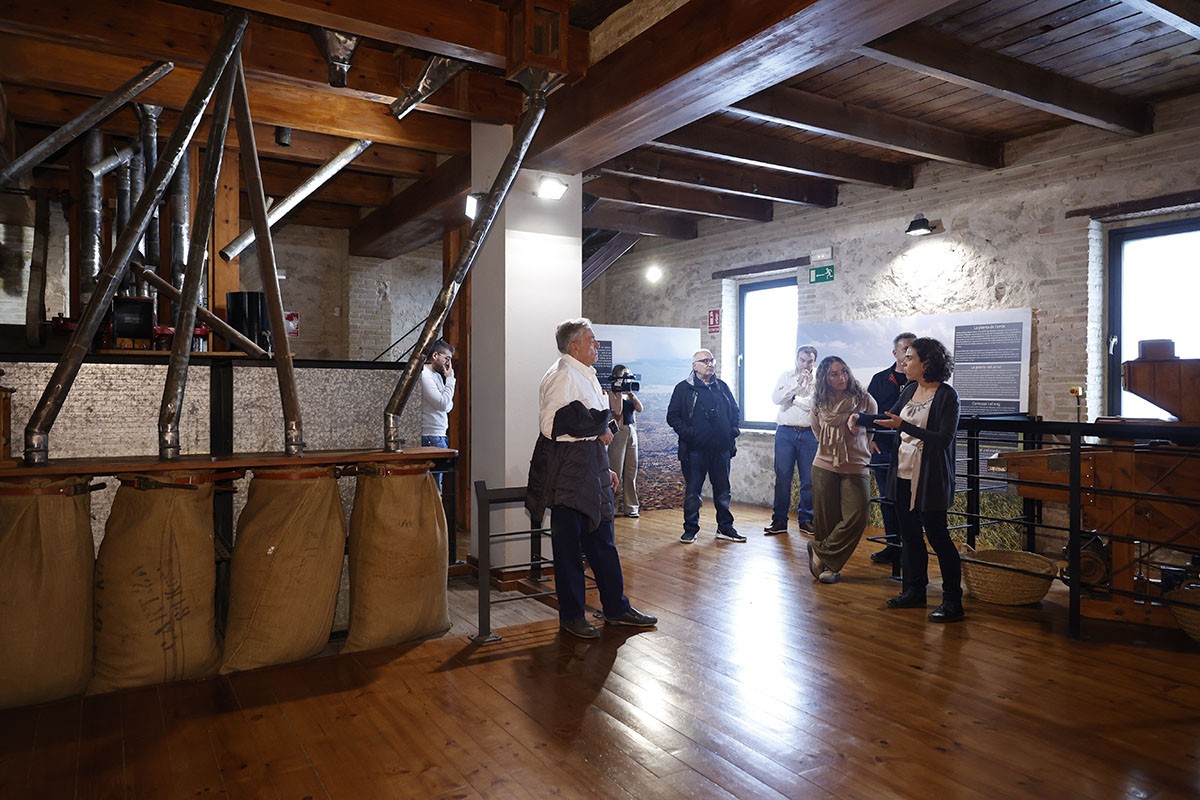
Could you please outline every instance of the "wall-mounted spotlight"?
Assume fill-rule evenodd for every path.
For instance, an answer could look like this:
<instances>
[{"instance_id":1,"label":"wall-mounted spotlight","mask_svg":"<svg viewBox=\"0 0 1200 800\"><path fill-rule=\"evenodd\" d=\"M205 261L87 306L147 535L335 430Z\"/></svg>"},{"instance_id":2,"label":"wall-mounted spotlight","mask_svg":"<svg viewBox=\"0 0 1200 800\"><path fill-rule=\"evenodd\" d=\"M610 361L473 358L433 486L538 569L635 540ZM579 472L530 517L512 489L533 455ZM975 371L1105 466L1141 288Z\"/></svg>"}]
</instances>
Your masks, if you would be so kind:
<instances>
[{"instance_id":1,"label":"wall-mounted spotlight","mask_svg":"<svg viewBox=\"0 0 1200 800\"><path fill-rule=\"evenodd\" d=\"M478 193L472 193L468 194L465 200L465 214L471 221L475 219L481 206L482 202L485 197L485 193L480 192Z\"/></svg>"},{"instance_id":2,"label":"wall-mounted spotlight","mask_svg":"<svg viewBox=\"0 0 1200 800\"><path fill-rule=\"evenodd\" d=\"M647 281L653 284L659 282L663 276L663 270L656 265L648 267L645 273L645 277Z\"/></svg>"},{"instance_id":3,"label":"wall-mounted spotlight","mask_svg":"<svg viewBox=\"0 0 1200 800\"><path fill-rule=\"evenodd\" d=\"M934 232L933 226L931 224L922 213L918 213L909 224L905 231L906 234L912 236L922 236L930 234Z\"/></svg>"},{"instance_id":4,"label":"wall-mounted spotlight","mask_svg":"<svg viewBox=\"0 0 1200 800\"><path fill-rule=\"evenodd\" d=\"M558 178L552 175L543 175L539 180L537 187L533 194L537 197L552 200L557 200L561 199L569 188L565 182Z\"/></svg>"}]
</instances>

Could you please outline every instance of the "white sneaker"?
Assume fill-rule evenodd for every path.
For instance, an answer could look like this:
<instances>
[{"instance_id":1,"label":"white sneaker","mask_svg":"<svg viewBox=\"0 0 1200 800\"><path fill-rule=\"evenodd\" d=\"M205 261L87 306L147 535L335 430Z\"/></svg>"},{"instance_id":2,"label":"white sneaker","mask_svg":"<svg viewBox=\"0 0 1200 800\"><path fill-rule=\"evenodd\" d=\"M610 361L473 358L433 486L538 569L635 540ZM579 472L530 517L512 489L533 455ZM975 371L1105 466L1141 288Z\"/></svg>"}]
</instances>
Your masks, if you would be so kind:
<instances>
[{"instance_id":1,"label":"white sneaker","mask_svg":"<svg viewBox=\"0 0 1200 800\"><path fill-rule=\"evenodd\" d=\"M820 583L829 584L833 584L839 582L840 578L840 572L833 571L826 568L820 574L818 579Z\"/></svg>"}]
</instances>

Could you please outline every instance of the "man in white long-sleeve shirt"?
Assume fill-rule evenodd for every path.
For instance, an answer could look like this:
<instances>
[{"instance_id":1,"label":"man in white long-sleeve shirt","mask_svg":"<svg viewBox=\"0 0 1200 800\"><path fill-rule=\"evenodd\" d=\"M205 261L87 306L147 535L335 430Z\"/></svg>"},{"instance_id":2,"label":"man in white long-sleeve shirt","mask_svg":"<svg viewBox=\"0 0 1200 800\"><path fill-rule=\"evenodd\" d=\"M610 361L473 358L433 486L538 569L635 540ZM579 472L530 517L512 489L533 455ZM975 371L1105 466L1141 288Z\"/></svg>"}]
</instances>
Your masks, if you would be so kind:
<instances>
[{"instance_id":1,"label":"man in white long-sleeve shirt","mask_svg":"<svg viewBox=\"0 0 1200 800\"><path fill-rule=\"evenodd\" d=\"M448 448L448 414L453 408L453 399L456 382L452 360L455 348L443 339L439 339L432 344L428 360L421 372L422 401L421 406L421 446ZM440 491L442 484L442 474L435 475Z\"/></svg>"},{"instance_id":2,"label":"man in white long-sleeve shirt","mask_svg":"<svg viewBox=\"0 0 1200 800\"><path fill-rule=\"evenodd\" d=\"M812 399L814 390L813 370L818 354L815 347L805 345L797 349L795 367L781 375L771 396L778 409L774 448L775 489L771 524L764 529L766 535L785 534L787 530L793 475L798 468L800 478L800 488L797 517L801 532L813 533L812 464L817 452L817 440L811 428Z\"/></svg>"}]
</instances>

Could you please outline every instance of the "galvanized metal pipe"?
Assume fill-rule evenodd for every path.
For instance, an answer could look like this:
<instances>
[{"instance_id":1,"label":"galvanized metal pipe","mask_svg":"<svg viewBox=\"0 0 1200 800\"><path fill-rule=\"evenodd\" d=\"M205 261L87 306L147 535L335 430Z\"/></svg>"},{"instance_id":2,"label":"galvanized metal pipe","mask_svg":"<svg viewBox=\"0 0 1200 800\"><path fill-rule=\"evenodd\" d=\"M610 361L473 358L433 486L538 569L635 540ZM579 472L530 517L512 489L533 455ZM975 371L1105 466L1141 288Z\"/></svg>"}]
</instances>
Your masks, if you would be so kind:
<instances>
[{"instance_id":1,"label":"galvanized metal pipe","mask_svg":"<svg viewBox=\"0 0 1200 800\"><path fill-rule=\"evenodd\" d=\"M86 167L81 172L80 205L78 220L80 243L80 302L85 305L94 292L101 266L102 238L102 178ZM81 156L84 164L93 164L101 159L103 136L99 129L93 128L84 134L81 144L82 149Z\"/></svg>"},{"instance_id":2,"label":"galvanized metal pipe","mask_svg":"<svg viewBox=\"0 0 1200 800\"><path fill-rule=\"evenodd\" d=\"M239 57L234 62L236 68L234 109L241 155L241 160L251 212L252 223L257 235L257 253L261 281L266 300L285 426L284 435L285 454L302 456L304 447L302 422L293 364L286 332L281 294L265 198L243 68Z\"/></svg>"},{"instance_id":3,"label":"galvanized metal pipe","mask_svg":"<svg viewBox=\"0 0 1200 800\"><path fill-rule=\"evenodd\" d=\"M0 170L0 189L34 168L52 154L69 144L82 133L91 128L166 75L174 68L172 62L157 62L94 104L82 113Z\"/></svg>"},{"instance_id":4,"label":"galvanized metal pipe","mask_svg":"<svg viewBox=\"0 0 1200 800\"><path fill-rule=\"evenodd\" d=\"M116 211L115 215L114 226L119 235L127 227L130 217L130 189L131 185L129 160L127 160L114 170L115 175ZM117 293L121 296L129 296L132 292L133 282L127 271L120 281Z\"/></svg>"},{"instance_id":5,"label":"galvanized metal pipe","mask_svg":"<svg viewBox=\"0 0 1200 800\"><path fill-rule=\"evenodd\" d=\"M414 388L428 350L447 316L459 289L475 260L514 181L545 112L546 104L546 89L543 85L536 89L529 89L529 104L520 121L510 150L485 198L481 209L473 224L468 238L434 303L425 325L386 408L384 416L384 451L393 452L400 450L400 415Z\"/></svg>"},{"instance_id":6,"label":"galvanized metal pipe","mask_svg":"<svg viewBox=\"0 0 1200 800\"><path fill-rule=\"evenodd\" d=\"M104 157L88 163L84 168L96 177L103 177L114 170L127 165L138 149L138 144L130 144Z\"/></svg>"},{"instance_id":7,"label":"galvanized metal pipe","mask_svg":"<svg viewBox=\"0 0 1200 800\"><path fill-rule=\"evenodd\" d=\"M248 22L247 12L238 10L229 14L223 34L181 114L180 121L168 142L145 192L133 211L130 224L121 234L82 316L25 429L25 460L28 465L41 465L47 463L49 431L62 407L128 264L135 245L147 226L152 208L161 200L168 182L183 156L199 124L221 74L240 41Z\"/></svg>"},{"instance_id":8,"label":"galvanized metal pipe","mask_svg":"<svg viewBox=\"0 0 1200 800\"><path fill-rule=\"evenodd\" d=\"M173 286L182 290L186 260L186 254L189 246L190 204L190 180L191 152L186 152L181 160L168 193L168 205L171 214L170 225L170 251L169 255L170 271L170 280ZM172 312L172 325L178 318L178 308Z\"/></svg>"},{"instance_id":9,"label":"galvanized metal pipe","mask_svg":"<svg viewBox=\"0 0 1200 800\"><path fill-rule=\"evenodd\" d=\"M42 188L34 189L35 207L34 240L29 270L26 304L26 344L31 347L41 347L45 342L46 307L45 303L50 219L50 201L49 190ZM7 449L1 454L5 459L9 455Z\"/></svg>"},{"instance_id":10,"label":"galvanized metal pipe","mask_svg":"<svg viewBox=\"0 0 1200 800\"><path fill-rule=\"evenodd\" d=\"M196 206L194 233L189 251L183 287L178 305L177 321L160 408L159 425L159 457L165 460L177 459L180 455L179 423L185 395L188 369L197 308L208 250L207 243L212 228L221 167L229 120L236 70L227 65L214 102L209 136Z\"/></svg>"},{"instance_id":11,"label":"galvanized metal pipe","mask_svg":"<svg viewBox=\"0 0 1200 800\"><path fill-rule=\"evenodd\" d=\"M139 135L145 172L147 176L152 174L157 162L158 152L158 127L162 106L143 104L135 104L139 119ZM157 204L152 212L144 239L144 250L146 262L156 267L160 266L160 214ZM145 293L153 297L156 293L145 280L141 280Z\"/></svg>"},{"instance_id":12,"label":"galvanized metal pipe","mask_svg":"<svg viewBox=\"0 0 1200 800\"><path fill-rule=\"evenodd\" d=\"M201 306L196 306L197 318L209 326L230 344L249 355L260 357L267 357L271 355L212 312ZM182 296L181 292L147 266L131 261L132 269L144 280L171 298L178 303Z\"/></svg>"},{"instance_id":13,"label":"galvanized metal pipe","mask_svg":"<svg viewBox=\"0 0 1200 800\"><path fill-rule=\"evenodd\" d=\"M333 158L319 168L284 199L273 204L268 211L268 225L273 226L295 207L332 178L373 143L369 140L356 140ZM223 260L230 261L236 257L248 246L255 241L255 231L250 227L219 251Z\"/></svg>"},{"instance_id":14,"label":"galvanized metal pipe","mask_svg":"<svg viewBox=\"0 0 1200 800\"><path fill-rule=\"evenodd\" d=\"M139 149L131 158L129 164L129 195L131 202L136 203L145 191L145 163ZM144 296L144 284L136 280L135 276L127 270L122 286L127 289L129 294L137 296ZM133 256L139 260L144 262L144 235L138 239ZM152 214L151 220L155 219Z\"/></svg>"}]
</instances>

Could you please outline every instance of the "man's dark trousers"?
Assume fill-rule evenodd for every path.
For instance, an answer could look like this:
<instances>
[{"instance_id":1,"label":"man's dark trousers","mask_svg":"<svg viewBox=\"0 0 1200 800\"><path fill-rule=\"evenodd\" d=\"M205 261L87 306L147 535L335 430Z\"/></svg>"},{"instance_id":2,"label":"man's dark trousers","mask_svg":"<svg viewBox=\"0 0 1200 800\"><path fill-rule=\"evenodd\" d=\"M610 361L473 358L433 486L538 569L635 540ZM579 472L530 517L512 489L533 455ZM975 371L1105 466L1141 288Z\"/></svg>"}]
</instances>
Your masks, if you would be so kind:
<instances>
[{"instance_id":1,"label":"man's dark trousers","mask_svg":"<svg viewBox=\"0 0 1200 800\"><path fill-rule=\"evenodd\" d=\"M702 501L701 492L706 475L711 483L718 530L728 530L733 528L734 519L730 509L731 492L730 487L730 464L731 456L728 450L716 452L694 449L689 452L687 460L682 465L685 482L684 513L684 532L699 533L699 511Z\"/></svg>"},{"instance_id":2,"label":"man's dark trousers","mask_svg":"<svg viewBox=\"0 0 1200 800\"><path fill-rule=\"evenodd\" d=\"M596 579L604 614L608 617L618 616L629 610L630 605L623 592L623 575L617 550L615 546L612 520L602 520L599 526L593 530L587 516L576 510L562 505L551 508L551 530L553 547L556 591L559 603L559 616L561 621L582 618L586 612L585 582L583 556L585 555Z\"/></svg>"}]
</instances>

